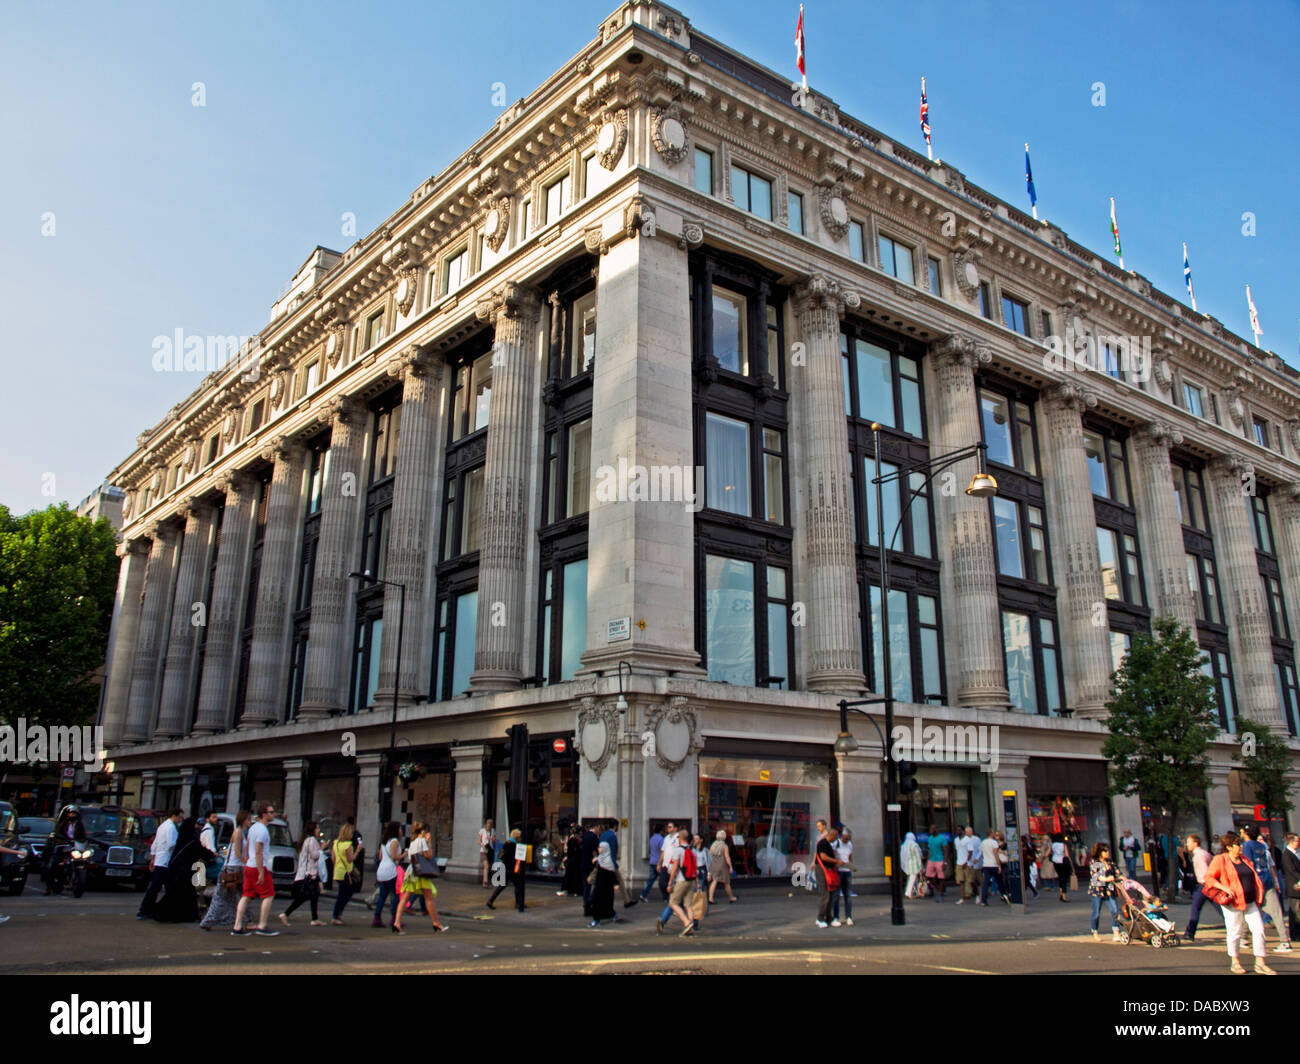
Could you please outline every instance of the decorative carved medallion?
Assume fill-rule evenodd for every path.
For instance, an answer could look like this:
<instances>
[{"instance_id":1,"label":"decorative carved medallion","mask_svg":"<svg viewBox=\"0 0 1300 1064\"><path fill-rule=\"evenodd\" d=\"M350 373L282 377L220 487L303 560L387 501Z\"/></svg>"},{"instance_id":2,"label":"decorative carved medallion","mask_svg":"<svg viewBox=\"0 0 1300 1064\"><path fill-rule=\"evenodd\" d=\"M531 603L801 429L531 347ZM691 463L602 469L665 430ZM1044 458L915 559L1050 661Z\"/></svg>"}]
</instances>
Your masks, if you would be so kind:
<instances>
[{"instance_id":1,"label":"decorative carved medallion","mask_svg":"<svg viewBox=\"0 0 1300 1064\"><path fill-rule=\"evenodd\" d=\"M325 353L328 364L331 368L337 367L341 358L344 347L344 339L347 322L345 318L338 318L330 325L330 331L325 343Z\"/></svg>"},{"instance_id":2,"label":"decorative carved medallion","mask_svg":"<svg viewBox=\"0 0 1300 1064\"><path fill-rule=\"evenodd\" d=\"M693 222L687 222L683 224L681 236L678 245L681 249L698 247L703 243L704 237L702 226Z\"/></svg>"},{"instance_id":3,"label":"decorative carved medallion","mask_svg":"<svg viewBox=\"0 0 1300 1064\"><path fill-rule=\"evenodd\" d=\"M1292 419L1287 422L1287 424L1293 448L1300 453L1300 419Z\"/></svg>"},{"instance_id":4,"label":"decorative carved medallion","mask_svg":"<svg viewBox=\"0 0 1300 1064\"><path fill-rule=\"evenodd\" d=\"M1244 427L1244 418L1245 412L1242 400L1242 391L1240 387L1234 386L1227 389L1224 393L1227 409L1233 423L1239 428Z\"/></svg>"},{"instance_id":5,"label":"decorative carved medallion","mask_svg":"<svg viewBox=\"0 0 1300 1064\"><path fill-rule=\"evenodd\" d=\"M228 444L233 442L239 422L239 413L237 409L232 409L227 414L223 422L222 433L223 441Z\"/></svg>"},{"instance_id":6,"label":"decorative carved medallion","mask_svg":"<svg viewBox=\"0 0 1300 1064\"><path fill-rule=\"evenodd\" d=\"M400 313L404 315L409 313L414 303L417 289L417 268L411 267L406 267L401 272L394 294L395 302Z\"/></svg>"},{"instance_id":7,"label":"decorative carved medallion","mask_svg":"<svg viewBox=\"0 0 1300 1064\"><path fill-rule=\"evenodd\" d=\"M703 749L703 740L698 734L697 712L688 705L686 696L671 696L668 702L651 706L647 716L645 728L655 736L654 746L656 761L670 778L685 765L689 758Z\"/></svg>"},{"instance_id":8,"label":"decorative carved medallion","mask_svg":"<svg viewBox=\"0 0 1300 1064\"><path fill-rule=\"evenodd\" d=\"M651 117L651 138L656 149L664 160L671 165L679 163L685 156L689 147L690 139L684 116L678 104L673 102L668 108L653 111Z\"/></svg>"},{"instance_id":9,"label":"decorative carved medallion","mask_svg":"<svg viewBox=\"0 0 1300 1064\"><path fill-rule=\"evenodd\" d=\"M847 234L850 220L842 183L837 182L818 186L820 216L825 227L834 239L841 239Z\"/></svg>"},{"instance_id":10,"label":"decorative carved medallion","mask_svg":"<svg viewBox=\"0 0 1300 1064\"><path fill-rule=\"evenodd\" d=\"M501 195L490 201L483 222L485 243L495 253L500 249L507 236L511 211L511 196Z\"/></svg>"},{"instance_id":11,"label":"decorative carved medallion","mask_svg":"<svg viewBox=\"0 0 1300 1064\"><path fill-rule=\"evenodd\" d=\"M978 290L979 282L979 274L976 264L979 259L978 252L967 250L954 255L954 271L956 283L958 288L967 299L974 298Z\"/></svg>"},{"instance_id":12,"label":"decorative carved medallion","mask_svg":"<svg viewBox=\"0 0 1300 1064\"><path fill-rule=\"evenodd\" d=\"M597 704L595 697L586 696L580 699L580 704L575 731L575 745L598 779L616 751L619 726L619 712L609 702Z\"/></svg>"},{"instance_id":13,"label":"decorative carved medallion","mask_svg":"<svg viewBox=\"0 0 1300 1064\"><path fill-rule=\"evenodd\" d=\"M626 145L628 132L628 113L625 107L605 113L605 118L598 132L596 145L598 160L601 166L610 171L614 170L622 156Z\"/></svg>"}]
</instances>

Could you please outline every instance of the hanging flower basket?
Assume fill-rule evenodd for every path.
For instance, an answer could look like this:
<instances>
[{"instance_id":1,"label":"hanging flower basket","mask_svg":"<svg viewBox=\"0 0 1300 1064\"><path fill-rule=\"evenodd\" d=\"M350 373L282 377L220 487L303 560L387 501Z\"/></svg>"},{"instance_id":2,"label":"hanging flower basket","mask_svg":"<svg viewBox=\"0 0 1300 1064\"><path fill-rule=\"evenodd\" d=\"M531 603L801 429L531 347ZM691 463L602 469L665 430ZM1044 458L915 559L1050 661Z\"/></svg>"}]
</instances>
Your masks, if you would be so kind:
<instances>
[{"instance_id":1,"label":"hanging flower basket","mask_svg":"<svg viewBox=\"0 0 1300 1064\"><path fill-rule=\"evenodd\" d=\"M425 774L425 766L412 762L405 762L400 765L397 770L398 777L403 783L408 785L421 779Z\"/></svg>"}]
</instances>

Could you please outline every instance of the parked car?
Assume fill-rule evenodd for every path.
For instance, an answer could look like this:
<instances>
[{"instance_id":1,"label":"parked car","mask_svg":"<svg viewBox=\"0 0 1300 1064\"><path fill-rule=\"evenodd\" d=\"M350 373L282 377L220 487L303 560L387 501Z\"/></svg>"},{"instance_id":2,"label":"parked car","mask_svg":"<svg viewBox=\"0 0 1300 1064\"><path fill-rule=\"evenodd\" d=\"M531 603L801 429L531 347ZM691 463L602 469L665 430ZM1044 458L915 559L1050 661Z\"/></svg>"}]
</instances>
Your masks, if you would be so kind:
<instances>
[{"instance_id":1,"label":"parked car","mask_svg":"<svg viewBox=\"0 0 1300 1064\"><path fill-rule=\"evenodd\" d=\"M28 875L27 857L18 855L4 854L0 856L0 888L12 895L22 894ZM16 812L9 802L0 802L0 844L15 850L23 849L18 832L18 823Z\"/></svg>"},{"instance_id":2,"label":"parked car","mask_svg":"<svg viewBox=\"0 0 1300 1064\"><path fill-rule=\"evenodd\" d=\"M42 855L42 862L47 865L54 853L50 848L69 845L67 830L70 814L76 810L84 828L86 841L91 844L92 854L88 871L88 885L92 887L124 883L132 885L138 890L144 890L150 877L150 848L144 841L139 818L135 810L111 805L69 805L61 809Z\"/></svg>"},{"instance_id":3,"label":"parked car","mask_svg":"<svg viewBox=\"0 0 1300 1064\"><path fill-rule=\"evenodd\" d=\"M28 851L27 863L29 876L40 877L41 855L48 836L54 831L55 820L45 817L18 817L18 832L22 847Z\"/></svg>"},{"instance_id":4,"label":"parked car","mask_svg":"<svg viewBox=\"0 0 1300 1064\"><path fill-rule=\"evenodd\" d=\"M297 866L297 848L286 821L277 817L269 825L271 839L270 854L270 867L274 884L277 889L291 889ZM219 854L224 857L235 828L235 819L233 815L219 812L216 830L216 840Z\"/></svg>"},{"instance_id":5,"label":"parked car","mask_svg":"<svg viewBox=\"0 0 1300 1064\"><path fill-rule=\"evenodd\" d=\"M152 846L159 822L167 816L166 812L148 809L139 809L135 811L139 819L142 838L146 845Z\"/></svg>"}]
</instances>

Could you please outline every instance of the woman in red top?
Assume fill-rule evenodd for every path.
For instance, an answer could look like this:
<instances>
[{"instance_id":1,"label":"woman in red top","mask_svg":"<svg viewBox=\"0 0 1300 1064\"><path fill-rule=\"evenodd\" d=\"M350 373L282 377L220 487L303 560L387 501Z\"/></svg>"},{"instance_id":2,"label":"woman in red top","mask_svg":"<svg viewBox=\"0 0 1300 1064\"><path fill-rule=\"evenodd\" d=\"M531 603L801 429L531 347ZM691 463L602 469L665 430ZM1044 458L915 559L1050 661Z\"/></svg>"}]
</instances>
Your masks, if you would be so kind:
<instances>
[{"instance_id":1,"label":"woman in red top","mask_svg":"<svg viewBox=\"0 0 1300 1064\"><path fill-rule=\"evenodd\" d=\"M1264 887L1250 860L1243 856L1240 838L1234 832L1222 835L1223 852L1212 859L1201 887L1208 899L1221 905L1227 931L1227 950L1230 960L1230 971L1234 974L1245 974L1245 968L1240 964L1239 953L1244 924L1249 926L1252 937L1252 949L1255 959L1254 971L1258 974L1273 975L1277 973L1265 963L1265 935L1259 904L1264 898Z\"/></svg>"}]
</instances>

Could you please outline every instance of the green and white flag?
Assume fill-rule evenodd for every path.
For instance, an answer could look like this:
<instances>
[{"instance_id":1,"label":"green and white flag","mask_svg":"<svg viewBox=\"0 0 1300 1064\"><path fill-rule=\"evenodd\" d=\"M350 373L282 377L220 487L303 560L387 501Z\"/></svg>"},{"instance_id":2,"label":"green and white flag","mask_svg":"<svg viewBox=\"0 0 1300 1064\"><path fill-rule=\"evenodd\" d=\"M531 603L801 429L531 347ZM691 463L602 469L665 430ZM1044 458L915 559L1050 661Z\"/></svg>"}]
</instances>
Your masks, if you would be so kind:
<instances>
[{"instance_id":1,"label":"green and white flag","mask_svg":"<svg viewBox=\"0 0 1300 1064\"><path fill-rule=\"evenodd\" d=\"M1114 197L1110 197L1110 226L1114 243L1114 250L1119 260L1120 265L1123 270L1124 267L1123 256L1117 221Z\"/></svg>"}]
</instances>

